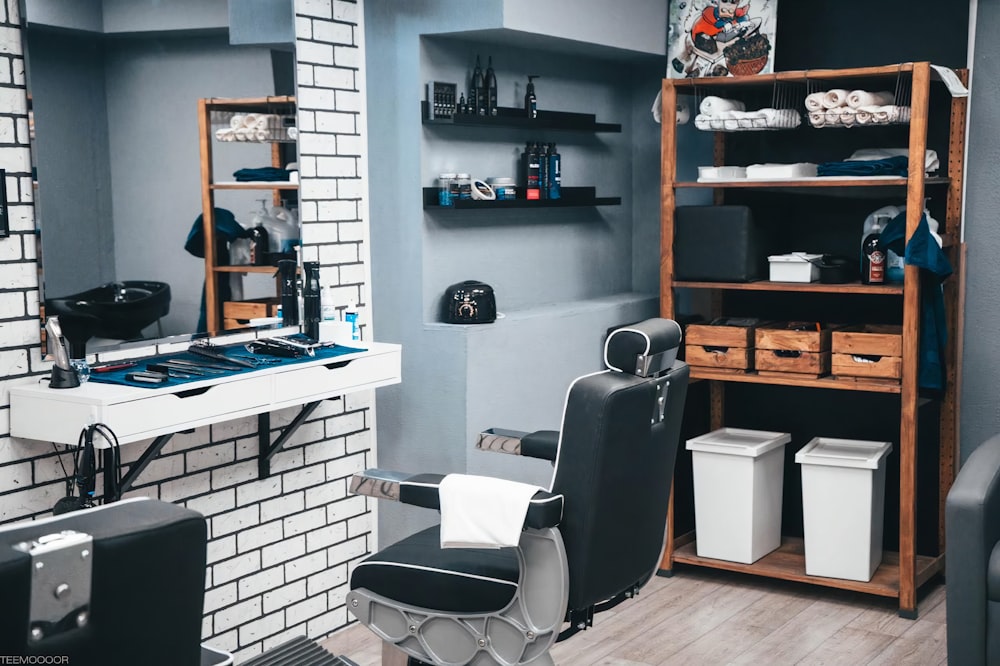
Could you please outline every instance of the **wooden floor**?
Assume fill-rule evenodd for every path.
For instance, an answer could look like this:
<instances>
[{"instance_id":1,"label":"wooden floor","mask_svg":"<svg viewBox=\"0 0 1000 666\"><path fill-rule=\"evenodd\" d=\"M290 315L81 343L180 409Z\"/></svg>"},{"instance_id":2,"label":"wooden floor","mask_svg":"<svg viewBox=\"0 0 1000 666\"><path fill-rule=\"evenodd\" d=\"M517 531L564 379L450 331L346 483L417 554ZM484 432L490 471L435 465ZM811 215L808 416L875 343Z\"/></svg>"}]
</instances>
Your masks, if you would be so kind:
<instances>
[{"instance_id":1,"label":"wooden floor","mask_svg":"<svg viewBox=\"0 0 1000 666\"><path fill-rule=\"evenodd\" d=\"M595 618L594 627L554 646L552 656L559 666L635 666L745 664L751 665L812 664L859 666L865 664L893 666L911 664L937 666L946 663L945 606L944 584L933 582L924 587L919 603L919 620L913 621L898 618L895 600L705 569L683 568L672 578L654 578L641 592L639 597ZM361 666L376 666L381 663L381 644L367 629L355 623L322 643L331 652L348 656Z\"/></svg>"}]
</instances>

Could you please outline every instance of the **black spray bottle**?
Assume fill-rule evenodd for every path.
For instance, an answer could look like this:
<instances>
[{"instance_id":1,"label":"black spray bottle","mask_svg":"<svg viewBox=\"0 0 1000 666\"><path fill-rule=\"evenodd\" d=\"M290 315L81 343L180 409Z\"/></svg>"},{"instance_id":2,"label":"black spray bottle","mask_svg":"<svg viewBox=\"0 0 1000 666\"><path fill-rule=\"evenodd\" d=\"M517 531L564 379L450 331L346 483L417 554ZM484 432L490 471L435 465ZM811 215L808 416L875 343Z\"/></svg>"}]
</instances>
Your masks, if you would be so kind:
<instances>
[{"instance_id":1,"label":"black spray bottle","mask_svg":"<svg viewBox=\"0 0 1000 666\"><path fill-rule=\"evenodd\" d=\"M476 63L472 75L469 104L474 114L479 115L486 115L486 98L485 81L483 71L481 67L480 57L477 54Z\"/></svg>"},{"instance_id":2,"label":"black spray bottle","mask_svg":"<svg viewBox=\"0 0 1000 666\"><path fill-rule=\"evenodd\" d=\"M540 199L549 199L549 185L550 181L549 164L549 146L552 144L538 144L539 168L539 181Z\"/></svg>"},{"instance_id":3,"label":"black spray bottle","mask_svg":"<svg viewBox=\"0 0 1000 666\"><path fill-rule=\"evenodd\" d=\"M294 326L299 324L298 292L297 265L296 260L280 260L278 264L281 288L282 325L287 326Z\"/></svg>"},{"instance_id":4,"label":"black spray bottle","mask_svg":"<svg viewBox=\"0 0 1000 666\"><path fill-rule=\"evenodd\" d=\"M492 67L492 55L488 60L488 64L485 76L486 102L486 115L493 117L498 116L498 96L497 81L495 73Z\"/></svg>"},{"instance_id":5,"label":"black spray bottle","mask_svg":"<svg viewBox=\"0 0 1000 666\"><path fill-rule=\"evenodd\" d=\"M533 80L540 77L537 75L529 75L524 100L525 113L528 118L537 118L537 102Z\"/></svg>"},{"instance_id":6,"label":"black spray bottle","mask_svg":"<svg viewBox=\"0 0 1000 666\"><path fill-rule=\"evenodd\" d=\"M319 325L322 318L321 309L320 267L318 262L303 262L304 277L303 302L305 333L308 337L314 340L319 340Z\"/></svg>"}]
</instances>

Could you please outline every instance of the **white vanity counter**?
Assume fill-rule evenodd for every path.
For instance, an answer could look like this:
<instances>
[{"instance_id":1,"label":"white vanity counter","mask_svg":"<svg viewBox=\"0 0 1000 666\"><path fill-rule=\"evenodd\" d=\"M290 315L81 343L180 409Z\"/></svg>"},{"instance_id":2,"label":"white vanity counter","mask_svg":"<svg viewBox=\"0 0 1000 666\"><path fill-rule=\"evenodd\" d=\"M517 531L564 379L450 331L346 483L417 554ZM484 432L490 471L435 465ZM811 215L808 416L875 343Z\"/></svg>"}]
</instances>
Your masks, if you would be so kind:
<instances>
[{"instance_id":1,"label":"white vanity counter","mask_svg":"<svg viewBox=\"0 0 1000 666\"><path fill-rule=\"evenodd\" d=\"M314 402L348 393L399 383L401 379L401 346L394 344L369 342L365 351L284 366L259 368L254 371L157 388L132 387L91 381L73 389L51 389L45 377L36 384L10 387L10 433L12 437L75 445L83 428L92 423L103 423L113 430L121 445L210 424Z\"/></svg>"}]
</instances>

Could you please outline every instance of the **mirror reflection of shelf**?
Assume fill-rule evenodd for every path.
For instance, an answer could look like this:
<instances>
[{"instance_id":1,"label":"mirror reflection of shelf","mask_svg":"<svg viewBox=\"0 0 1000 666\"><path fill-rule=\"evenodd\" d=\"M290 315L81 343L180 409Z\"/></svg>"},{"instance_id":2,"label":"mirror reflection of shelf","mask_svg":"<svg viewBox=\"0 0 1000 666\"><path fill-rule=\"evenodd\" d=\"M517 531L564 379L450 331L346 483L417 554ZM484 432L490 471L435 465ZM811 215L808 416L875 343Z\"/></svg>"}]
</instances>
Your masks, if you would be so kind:
<instances>
[{"instance_id":1,"label":"mirror reflection of shelf","mask_svg":"<svg viewBox=\"0 0 1000 666\"><path fill-rule=\"evenodd\" d=\"M211 189L235 189L258 190L298 190L300 184L296 182L286 182L282 181L268 182L259 181L247 182L225 181L210 184Z\"/></svg>"}]
</instances>

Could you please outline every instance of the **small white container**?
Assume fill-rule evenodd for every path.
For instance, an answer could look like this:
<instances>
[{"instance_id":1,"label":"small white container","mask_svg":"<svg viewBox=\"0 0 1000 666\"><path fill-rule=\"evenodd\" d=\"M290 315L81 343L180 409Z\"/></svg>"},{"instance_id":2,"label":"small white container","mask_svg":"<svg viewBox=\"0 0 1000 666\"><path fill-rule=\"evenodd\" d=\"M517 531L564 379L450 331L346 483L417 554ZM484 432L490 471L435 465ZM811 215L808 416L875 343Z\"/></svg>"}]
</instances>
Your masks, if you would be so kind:
<instances>
[{"instance_id":1,"label":"small white container","mask_svg":"<svg viewBox=\"0 0 1000 666\"><path fill-rule=\"evenodd\" d=\"M747 178L747 171L745 167L727 166L702 166L698 168L698 182L721 180L738 180Z\"/></svg>"},{"instance_id":2,"label":"small white container","mask_svg":"<svg viewBox=\"0 0 1000 666\"><path fill-rule=\"evenodd\" d=\"M723 428L687 441L687 449L692 451L696 531L696 548L698 556L750 564L779 547L781 543L781 514L784 460L784 446L792 439L789 433Z\"/></svg>"},{"instance_id":3,"label":"small white container","mask_svg":"<svg viewBox=\"0 0 1000 666\"><path fill-rule=\"evenodd\" d=\"M811 254L803 252L795 252L783 255L773 255L768 257L769 263L769 281L786 282L796 282L807 283L817 281L819 277L819 268L815 261L821 258L822 254Z\"/></svg>"},{"instance_id":4,"label":"small white container","mask_svg":"<svg viewBox=\"0 0 1000 666\"><path fill-rule=\"evenodd\" d=\"M893 448L890 442L835 439L817 437L796 453L795 461L801 465L803 501L805 568L807 575L862 581L870 581L882 559L885 486L885 459Z\"/></svg>"}]
</instances>

